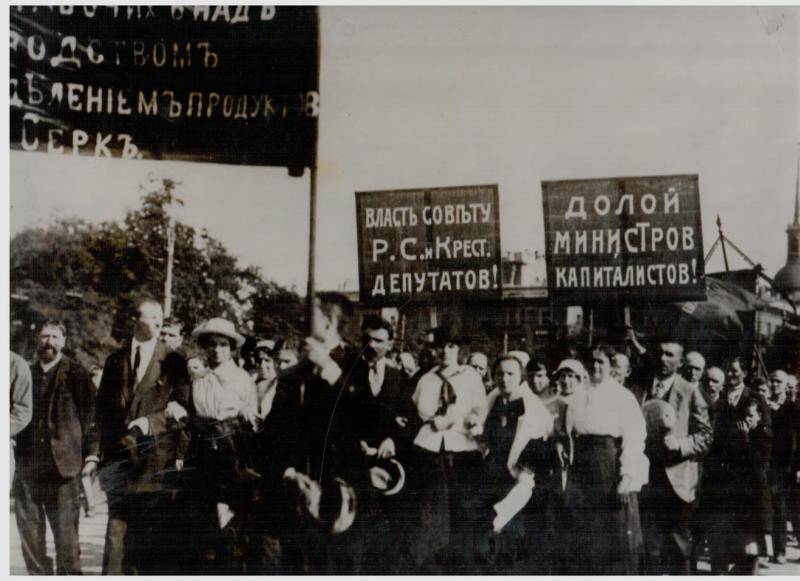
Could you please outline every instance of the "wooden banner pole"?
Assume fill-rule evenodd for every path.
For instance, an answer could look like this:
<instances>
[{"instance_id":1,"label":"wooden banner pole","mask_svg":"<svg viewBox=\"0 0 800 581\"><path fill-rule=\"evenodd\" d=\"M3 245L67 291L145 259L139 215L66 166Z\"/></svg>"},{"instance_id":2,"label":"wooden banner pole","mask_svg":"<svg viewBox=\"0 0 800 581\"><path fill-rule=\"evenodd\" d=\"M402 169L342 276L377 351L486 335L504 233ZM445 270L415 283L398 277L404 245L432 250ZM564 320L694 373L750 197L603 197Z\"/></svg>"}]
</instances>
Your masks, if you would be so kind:
<instances>
[{"instance_id":1,"label":"wooden banner pole","mask_svg":"<svg viewBox=\"0 0 800 581\"><path fill-rule=\"evenodd\" d=\"M309 222L309 241L308 264L308 276L305 309L305 318L308 335L312 332L315 313L314 305L315 285L315 253L316 231L316 214L317 192L317 169L315 163L310 170L310 189Z\"/></svg>"}]
</instances>

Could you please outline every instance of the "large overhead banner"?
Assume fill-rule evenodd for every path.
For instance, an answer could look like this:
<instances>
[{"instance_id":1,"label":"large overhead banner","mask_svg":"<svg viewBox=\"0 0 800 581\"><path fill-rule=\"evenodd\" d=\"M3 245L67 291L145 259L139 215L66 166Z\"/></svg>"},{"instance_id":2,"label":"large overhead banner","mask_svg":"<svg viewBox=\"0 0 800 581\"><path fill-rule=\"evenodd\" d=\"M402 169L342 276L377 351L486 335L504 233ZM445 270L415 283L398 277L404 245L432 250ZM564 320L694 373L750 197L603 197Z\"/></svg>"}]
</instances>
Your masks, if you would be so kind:
<instances>
[{"instance_id":1,"label":"large overhead banner","mask_svg":"<svg viewBox=\"0 0 800 581\"><path fill-rule=\"evenodd\" d=\"M549 292L556 301L577 304L595 303L604 299L655 302L706 300L698 179L696 175L666 176L557 181L542 182L545 225L547 271Z\"/></svg>"},{"instance_id":2,"label":"large overhead banner","mask_svg":"<svg viewBox=\"0 0 800 581\"><path fill-rule=\"evenodd\" d=\"M497 185L483 185L443 188L364 192L356 193L359 263L360 300L365 305L401 305L416 301L434 302L500 300L502 287L498 192Z\"/></svg>"},{"instance_id":3,"label":"large overhead banner","mask_svg":"<svg viewBox=\"0 0 800 581\"><path fill-rule=\"evenodd\" d=\"M167 159L253 165L285 166L295 173L314 165L319 107L319 21L316 7L236 6L28 6L11 8L10 54L11 80L11 148L55 154L142 159Z\"/></svg>"}]
</instances>

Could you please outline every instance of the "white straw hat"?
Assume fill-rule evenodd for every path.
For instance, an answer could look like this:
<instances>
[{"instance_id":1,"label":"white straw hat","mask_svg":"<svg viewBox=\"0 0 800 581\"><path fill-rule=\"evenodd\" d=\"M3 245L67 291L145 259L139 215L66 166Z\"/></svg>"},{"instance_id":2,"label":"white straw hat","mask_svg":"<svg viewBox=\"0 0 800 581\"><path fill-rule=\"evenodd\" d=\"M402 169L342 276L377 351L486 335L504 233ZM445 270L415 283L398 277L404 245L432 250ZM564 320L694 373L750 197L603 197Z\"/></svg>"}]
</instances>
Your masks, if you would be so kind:
<instances>
[{"instance_id":1,"label":"white straw hat","mask_svg":"<svg viewBox=\"0 0 800 581\"><path fill-rule=\"evenodd\" d=\"M214 334L221 335L233 340L238 348L242 347L245 342L245 338L236 331L232 322L222 318L213 318L203 322L194 329L191 336L196 340L203 335Z\"/></svg>"}]
</instances>

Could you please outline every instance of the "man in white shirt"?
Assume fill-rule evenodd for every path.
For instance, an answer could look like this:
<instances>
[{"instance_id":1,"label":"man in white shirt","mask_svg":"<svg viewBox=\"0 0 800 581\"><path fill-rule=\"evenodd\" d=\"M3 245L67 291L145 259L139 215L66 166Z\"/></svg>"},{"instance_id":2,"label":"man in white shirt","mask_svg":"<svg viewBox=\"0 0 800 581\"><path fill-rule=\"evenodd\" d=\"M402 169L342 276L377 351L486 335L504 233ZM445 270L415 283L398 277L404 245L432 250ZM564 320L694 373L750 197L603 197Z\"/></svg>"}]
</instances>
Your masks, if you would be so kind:
<instances>
[{"instance_id":1,"label":"man in white shirt","mask_svg":"<svg viewBox=\"0 0 800 581\"><path fill-rule=\"evenodd\" d=\"M418 539L417 564L427 570L431 562L445 562L448 574L468 570L472 563L470 551L476 546L476 533L480 530L475 518L478 513L475 503L480 497L482 458L476 438L482 431L487 411L487 398L481 378L474 369L459 362L461 340L445 328L433 329L433 345L436 350L439 364L421 377L412 398L423 423L414 441L420 456L420 481L424 487L421 494L423 515L422 526Z\"/></svg>"}]
</instances>

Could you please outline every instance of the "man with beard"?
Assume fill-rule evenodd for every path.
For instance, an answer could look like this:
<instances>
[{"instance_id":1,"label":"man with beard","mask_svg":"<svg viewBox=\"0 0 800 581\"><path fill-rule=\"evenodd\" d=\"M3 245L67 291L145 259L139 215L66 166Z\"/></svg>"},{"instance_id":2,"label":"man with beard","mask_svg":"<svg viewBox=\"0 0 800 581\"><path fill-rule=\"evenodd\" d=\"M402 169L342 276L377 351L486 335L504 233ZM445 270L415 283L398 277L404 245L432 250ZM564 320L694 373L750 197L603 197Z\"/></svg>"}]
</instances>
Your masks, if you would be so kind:
<instances>
[{"instance_id":1,"label":"man with beard","mask_svg":"<svg viewBox=\"0 0 800 581\"><path fill-rule=\"evenodd\" d=\"M85 454L85 439L94 414L94 399L90 376L80 364L63 354L66 339L65 327L60 321L48 320L41 326L38 336L37 359L31 367L33 386L33 417L29 425L17 435L16 459L17 468L14 486L15 512L27 569L30 575L53 575L52 559L48 558L45 534L47 521L53 532L56 550L56 574L81 574L79 539L78 534L80 507L80 474Z\"/></svg>"},{"instance_id":2,"label":"man with beard","mask_svg":"<svg viewBox=\"0 0 800 581\"><path fill-rule=\"evenodd\" d=\"M168 573L176 560L171 542L164 542L177 521L168 509L172 491L164 486L165 477L175 470L178 439L172 429L178 427L166 417L168 402L174 401L187 406L189 383L186 362L178 352L171 351L159 340L163 317L161 305L153 299L144 299L137 302L133 314L133 335L106 360L97 401L96 421L84 470L85 475L94 476L100 464L101 485L105 488L109 505L109 513L102 570L104 574L149 573Z\"/></svg>"},{"instance_id":3,"label":"man with beard","mask_svg":"<svg viewBox=\"0 0 800 581\"><path fill-rule=\"evenodd\" d=\"M697 489L700 475L699 462L709 449L712 441L712 427L709 419L708 406L698 387L687 382L677 373L683 360L683 346L673 341L660 342L654 377L645 385L644 402L659 399L668 403L675 411L676 423L663 439L664 452L650 457L649 483L642 491L641 513L645 544L645 569L648 574L689 574L691 569L692 536L691 531Z\"/></svg>"}]
</instances>

